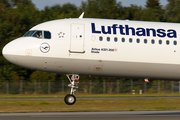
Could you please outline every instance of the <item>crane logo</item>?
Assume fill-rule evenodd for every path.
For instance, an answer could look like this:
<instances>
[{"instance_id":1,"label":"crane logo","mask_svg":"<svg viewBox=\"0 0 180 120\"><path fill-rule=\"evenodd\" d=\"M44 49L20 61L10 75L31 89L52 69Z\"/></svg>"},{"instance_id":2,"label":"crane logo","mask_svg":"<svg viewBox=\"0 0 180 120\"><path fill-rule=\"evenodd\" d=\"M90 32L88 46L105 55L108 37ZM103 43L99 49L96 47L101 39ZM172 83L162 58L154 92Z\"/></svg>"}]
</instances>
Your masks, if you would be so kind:
<instances>
[{"instance_id":1,"label":"crane logo","mask_svg":"<svg viewBox=\"0 0 180 120\"><path fill-rule=\"evenodd\" d=\"M42 43L40 46L40 48L41 52L45 53L49 52L50 48L50 45L47 43Z\"/></svg>"}]
</instances>

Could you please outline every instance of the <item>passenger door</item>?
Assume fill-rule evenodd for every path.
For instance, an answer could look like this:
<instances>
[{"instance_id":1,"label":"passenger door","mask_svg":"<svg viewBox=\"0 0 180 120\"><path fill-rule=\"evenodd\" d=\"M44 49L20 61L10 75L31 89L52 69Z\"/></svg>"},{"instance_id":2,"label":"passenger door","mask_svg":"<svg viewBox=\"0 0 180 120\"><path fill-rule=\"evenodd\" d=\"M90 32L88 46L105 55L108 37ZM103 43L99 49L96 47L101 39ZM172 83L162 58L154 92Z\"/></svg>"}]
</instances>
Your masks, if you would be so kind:
<instances>
[{"instance_id":1,"label":"passenger door","mask_svg":"<svg viewBox=\"0 0 180 120\"><path fill-rule=\"evenodd\" d=\"M69 52L72 53L85 53L84 48L84 24L71 24L71 37L70 48Z\"/></svg>"}]
</instances>

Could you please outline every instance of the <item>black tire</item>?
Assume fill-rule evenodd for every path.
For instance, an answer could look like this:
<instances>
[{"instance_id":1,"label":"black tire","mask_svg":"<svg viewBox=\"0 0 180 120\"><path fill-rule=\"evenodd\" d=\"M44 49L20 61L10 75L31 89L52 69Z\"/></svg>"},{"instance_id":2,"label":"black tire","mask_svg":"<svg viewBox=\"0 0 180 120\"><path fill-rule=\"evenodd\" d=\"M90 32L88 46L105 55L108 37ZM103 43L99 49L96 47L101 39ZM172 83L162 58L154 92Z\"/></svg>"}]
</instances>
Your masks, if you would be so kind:
<instances>
[{"instance_id":1,"label":"black tire","mask_svg":"<svg viewBox=\"0 0 180 120\"><path fill-rule=\"evenodd\" d=\"M64 101L67 105L73 105L76 101L76 97L73 95L69 94L65 96Z\"/></svg>"}]
</instances>

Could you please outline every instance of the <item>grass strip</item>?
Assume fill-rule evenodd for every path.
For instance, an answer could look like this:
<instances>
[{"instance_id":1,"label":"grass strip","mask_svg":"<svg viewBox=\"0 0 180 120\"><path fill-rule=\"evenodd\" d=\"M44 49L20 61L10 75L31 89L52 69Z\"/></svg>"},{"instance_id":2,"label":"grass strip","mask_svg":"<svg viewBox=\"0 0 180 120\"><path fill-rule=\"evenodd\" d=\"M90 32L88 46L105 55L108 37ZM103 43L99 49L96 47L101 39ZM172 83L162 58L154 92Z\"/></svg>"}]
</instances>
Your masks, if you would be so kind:
<instances>
[{"instance_id":1,"label":"grass strip","mask_svg":"<svg viewBox=\"0 0 180 120\"><path fill-rule=\"evenodd\" d=\"M11 100L1 100L0 103L0 113L17 113L40 112L78 112L107 111L143 111L162 110L180 110L180 99L121 99L117 100L78 100L75 105L70 106L65 104L63 100L15 100L17 101Z\"/></svg>"}]
</instances>

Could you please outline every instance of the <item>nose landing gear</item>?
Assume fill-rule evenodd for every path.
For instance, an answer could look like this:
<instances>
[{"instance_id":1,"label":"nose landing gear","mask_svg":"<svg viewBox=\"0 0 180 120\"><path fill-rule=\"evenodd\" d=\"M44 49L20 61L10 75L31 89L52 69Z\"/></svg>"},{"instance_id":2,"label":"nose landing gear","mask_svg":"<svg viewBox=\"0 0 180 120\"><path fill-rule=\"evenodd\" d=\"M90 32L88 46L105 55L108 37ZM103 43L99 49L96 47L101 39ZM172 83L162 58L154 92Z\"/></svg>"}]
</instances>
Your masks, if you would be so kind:
<instances>
[{"instance_id":1,"label":"nose landing gear","mask_svg":"<svg viewBox=\"0 0 180 120\"><path fill-rule=\"evenodd\" d=\"M73 74L68 74L65 76L67 76L70 82L71 83L67 86L72 88L71 89L70 94L66 95L64 99L64 102L68 105L72 105L76 102L76 98L74 93L78 87L79 79L79 75ZM71 75L71 80L69 76Z\"/></svg>"}]
</instances>

